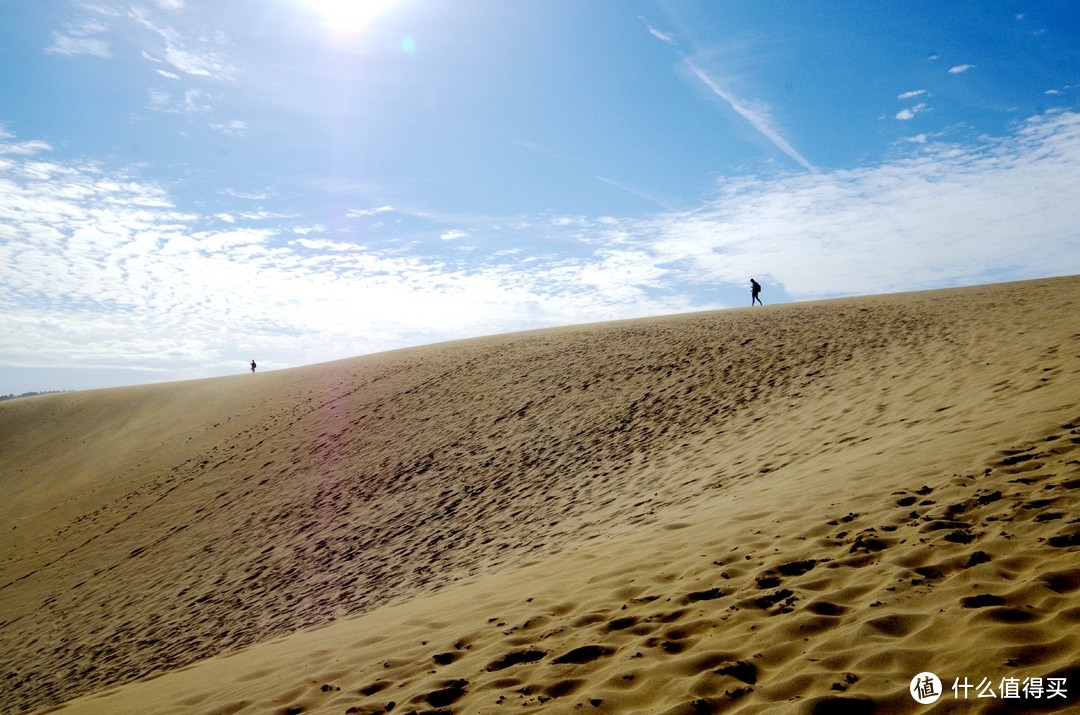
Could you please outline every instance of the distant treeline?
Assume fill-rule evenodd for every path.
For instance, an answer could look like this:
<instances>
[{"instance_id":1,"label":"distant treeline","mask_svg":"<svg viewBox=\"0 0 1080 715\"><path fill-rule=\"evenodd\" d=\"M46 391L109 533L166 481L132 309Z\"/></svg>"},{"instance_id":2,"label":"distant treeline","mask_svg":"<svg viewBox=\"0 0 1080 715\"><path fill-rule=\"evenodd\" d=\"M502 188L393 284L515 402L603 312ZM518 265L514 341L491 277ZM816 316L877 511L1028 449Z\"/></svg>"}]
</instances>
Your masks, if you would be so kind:
<instances>
[{"instance_id":1,"label":"distant treeline","mask_svg":"<svg viewBox=\"0 0 1080 715\"><path fill-rule=\"evenodd\" d=\"M33 392L28 392L17 395L11 394L0 396L0 401L2 401L48 394L54 394L62 392L68 392L71 390L53 390L55 391Z\"/></svg>"}]
</instances>

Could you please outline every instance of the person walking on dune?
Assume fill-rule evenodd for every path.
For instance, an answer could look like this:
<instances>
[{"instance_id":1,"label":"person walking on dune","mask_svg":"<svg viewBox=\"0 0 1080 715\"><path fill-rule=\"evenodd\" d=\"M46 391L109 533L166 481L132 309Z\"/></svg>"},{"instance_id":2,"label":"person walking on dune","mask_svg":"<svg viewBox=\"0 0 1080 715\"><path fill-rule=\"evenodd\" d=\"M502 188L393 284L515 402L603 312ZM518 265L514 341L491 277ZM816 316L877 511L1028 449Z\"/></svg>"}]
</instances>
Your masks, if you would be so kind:
<instances>
[{"instance_id":1,"label":"person walking on dune","mask_svg":"<svg viewBox=\"0 0 1080 715\"><path fill-rule=\"evenodd\" d=\"M251 372L255 374L256 368L257 366L255 361L253 359L250 364Z\"/></svg>"},{"instance_id":2,"label":"person walking on dune","mask_svg":"<svg viewBox=\"0 0 1080 715\"><path fill-rule=\"evenodd\" d=\"M751 302L752 308L755 302L760 305L763 305L759 297L759 295L762 289L761 286L755 279L751 278L750 281L751 285L752 303Z\"/></svg>"}]
</instances>

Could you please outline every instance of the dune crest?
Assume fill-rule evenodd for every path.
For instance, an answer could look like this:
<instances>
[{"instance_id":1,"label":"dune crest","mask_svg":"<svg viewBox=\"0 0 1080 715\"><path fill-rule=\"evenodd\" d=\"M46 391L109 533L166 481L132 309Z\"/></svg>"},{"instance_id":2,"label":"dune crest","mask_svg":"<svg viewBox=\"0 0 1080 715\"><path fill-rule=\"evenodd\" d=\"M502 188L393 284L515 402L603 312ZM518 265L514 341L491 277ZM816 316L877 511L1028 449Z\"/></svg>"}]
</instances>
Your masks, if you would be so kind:
<instances>
[{"instance_id":1,"label":"dune crest","mask_svg":"<svg viewBox=\"0 0 1080 715\"><path fill-rule=\"evenodd\" d=\"M754 712L763 709L863 712L920 708L906 691L911 677L926 669L952 679L1065 678L1077 691L1037 704L1054 711L1080 697L1078 467L1080 436L1080 278L1072 278L664 317L491 337L265 374L27 399L0 404L0 466L7 498L0 525L11 538L0 555L0 701L9 712L61 707L62 712L387 712L497 712L534 709L557 712ZM1000 698L958 703L950 689L935 706L991 710L1009 703Z\"/></svg>"}]
</instances>

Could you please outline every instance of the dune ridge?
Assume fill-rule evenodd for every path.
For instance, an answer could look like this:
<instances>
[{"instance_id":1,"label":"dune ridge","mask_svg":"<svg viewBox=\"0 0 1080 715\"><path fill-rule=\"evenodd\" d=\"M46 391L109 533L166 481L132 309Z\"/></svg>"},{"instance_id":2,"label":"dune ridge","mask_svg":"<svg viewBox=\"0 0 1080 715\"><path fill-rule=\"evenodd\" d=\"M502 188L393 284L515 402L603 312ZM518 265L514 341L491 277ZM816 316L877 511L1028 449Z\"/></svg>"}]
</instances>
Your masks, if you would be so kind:
<instances>
[{"instance_id":1,"label":"dune ridge","mask_svg":"<svg viewBox=\"0 0 1080 715\"><path fill-rule=\"evenodd\" d=\"M10 713L50 708L70 699L70 712L336 712L439 711L755 712L763 707L858 712L911 709L907 681L921 669L967 677L1076 677L1080 578L1076 500L1080 431L1077 303L1080 279L1072 278L665 317L491 337L265 374L26 399L0 405L0 465L6 498L0 525L11 537L0 557L0 701ZM943 698L937 709L1002 706L1004 699L961 703Z\"/></svg>"}]
</instances>

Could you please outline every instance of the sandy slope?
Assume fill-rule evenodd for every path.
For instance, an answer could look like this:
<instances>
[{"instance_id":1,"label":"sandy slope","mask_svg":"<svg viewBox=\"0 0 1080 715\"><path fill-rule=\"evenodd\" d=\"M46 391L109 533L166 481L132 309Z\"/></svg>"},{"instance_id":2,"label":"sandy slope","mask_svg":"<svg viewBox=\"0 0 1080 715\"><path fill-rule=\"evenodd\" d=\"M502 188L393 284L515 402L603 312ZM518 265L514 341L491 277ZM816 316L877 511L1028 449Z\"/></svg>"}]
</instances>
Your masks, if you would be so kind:
<instances>
[{"instance_id":1,"label":"sandy slope","mask_svg":"<svg viewBox=\"0 0 1080 715\"><path fill-rule=\"evenodd\" d=\"M73 699L63 713L386 712L547 712L974 711L1011 704L1001 698L958 701L950 688L955 678L990 681L1065 678L1068 697L1016 700L1027 707L1066 708L1080 698L1080 451L1080 278L656 318L466 341L286 371L177 384L39 397L0 404L0 527L7 536L0 554L0 703L6 713L45 708ZM906 692L912 675L935 671L949 689L936 706L918 706Z\"/></svg>"}]
</instances>

